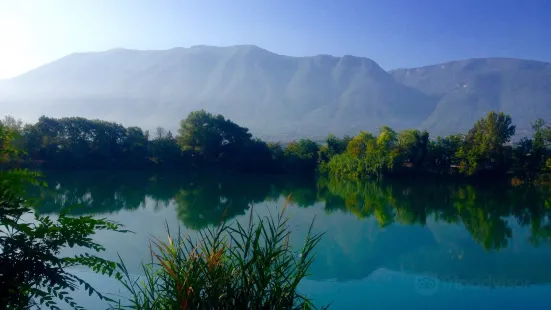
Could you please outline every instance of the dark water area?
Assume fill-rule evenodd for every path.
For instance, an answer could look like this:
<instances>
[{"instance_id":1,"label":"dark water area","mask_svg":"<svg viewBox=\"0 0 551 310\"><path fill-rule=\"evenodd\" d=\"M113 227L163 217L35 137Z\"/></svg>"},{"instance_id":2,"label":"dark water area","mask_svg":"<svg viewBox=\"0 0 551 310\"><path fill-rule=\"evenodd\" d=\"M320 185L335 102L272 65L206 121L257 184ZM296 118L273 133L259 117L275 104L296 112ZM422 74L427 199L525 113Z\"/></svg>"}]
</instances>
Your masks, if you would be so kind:
<instances>
[{"instance_id":1,"label":"dark water area","mask_svg":"<svg viewBox=\"0 0 551 310\"><path fill-rule=\"evenodd\" d=\"M166 236L166 225L192 234L199 229L218 224L222 220L248 222L251 209L260 216L278 213L288 196L291 203L287 210L293 231L291 243L298 246L303 239L311 221L315 216L315 231L326 232L316 251L316 259L311 269L311 275L301 283L301 289L319 304L332 303L331 309L466 309L550 309L551 298L551 187L513 186L493 182L469 183L456 183L444 181L380 181L360 182L321 178L303 178L284 176L261 176L226 174L181 175L174 173L162 173L94 171L44 171L48 188L34 193L42 202L38 212L56 215L62 208L80 204L71 214L105 217L125 225L136 234L99 233L96 238L108 248L105 257L116 260L119 253L132 273L140 274L139 262L149 259L148 238ZM116 290L105 285L104 290Z\"/></svg>"}]
</instances>

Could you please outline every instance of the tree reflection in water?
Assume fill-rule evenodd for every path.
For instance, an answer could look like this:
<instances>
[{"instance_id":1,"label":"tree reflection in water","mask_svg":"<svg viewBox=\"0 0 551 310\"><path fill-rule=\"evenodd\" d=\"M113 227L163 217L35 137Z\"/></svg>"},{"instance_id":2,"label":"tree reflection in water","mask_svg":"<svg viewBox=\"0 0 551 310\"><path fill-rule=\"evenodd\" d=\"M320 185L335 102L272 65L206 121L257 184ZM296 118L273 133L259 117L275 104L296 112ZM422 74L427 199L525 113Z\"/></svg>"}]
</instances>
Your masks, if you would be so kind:
<instances>
[{"instance_id":1,"label":"tree reflection in water","mask_svg":"<svg viewBox=\"0 0 551 310\"><path fill-rule=\"evenodd\" d=\"M245 214L251 205L271 201L290 195L292 203L304 209L318 203L324 205L326 213L343 212L350 213L361 219L375 218L380 227L387 227L395 223L406 225L426 225L428 219L448 223L462 223L473 239L487 250L497 250L507 247L512 234L511 225L516 224L530 228L530 240L534 245L551 242L551 190L546 187L525 186L517 187L501 184L476 184L443 182L369 181L346 181L329 178L312 179L283 176L261 176L226 174L188 175L184 176L166 173L90 171L86 172L51 172L46 173L46 181L50 186L35 195L41 199L39 211L43 213L56 213L63 208L78 204L82 206L73 210L73 214L107 214L124 210L135 210L145 207L147 200L154 200L156 208L164 208L174 204L180 219L187 228L198 229L217 224L222 218L229 219Z\"/></svg>"}]
</instances>

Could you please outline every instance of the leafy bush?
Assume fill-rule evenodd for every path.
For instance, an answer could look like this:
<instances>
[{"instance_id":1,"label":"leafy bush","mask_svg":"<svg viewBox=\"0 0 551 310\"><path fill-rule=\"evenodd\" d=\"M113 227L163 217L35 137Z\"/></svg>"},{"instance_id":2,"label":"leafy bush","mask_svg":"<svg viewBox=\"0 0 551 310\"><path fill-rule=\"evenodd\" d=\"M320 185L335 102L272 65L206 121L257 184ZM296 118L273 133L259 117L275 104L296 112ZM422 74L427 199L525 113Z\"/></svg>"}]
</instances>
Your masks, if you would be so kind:
<instances>
[{"instance_id":1,"label":"leafy bush","mask_svg":"<svg viewBox=\"0 0 551 310\"><path fill-rule=\"evenodd\" d=\"M33 309L43 305L51 309L59 309L56 302L62 300L74 309L84 309L77 305L69 294L81 285L91 294L95 294L102 299L107 299L83 280L69 272L68 267L82 266L90 268L99 273L112 274L116 267L114 263L88 253L67 257L59 257L62 248L77 246L97 252L105 250L101 245L93 241L91 237L99 230L106 230L124 232L119 224L103 219L95 219L89 216L68 217L65 209L55 221L46 216L40 216L34 213L29 200L25 199L25 188L30 185L43 186L39 181L37 173L24 170L15 169L12 164L19 154L17 149L12 146L13 134L6 126L0 126L0 197L0 309ZM25 220L33 216L34 220L29 223Z\"/></svg>"}]
</instances>

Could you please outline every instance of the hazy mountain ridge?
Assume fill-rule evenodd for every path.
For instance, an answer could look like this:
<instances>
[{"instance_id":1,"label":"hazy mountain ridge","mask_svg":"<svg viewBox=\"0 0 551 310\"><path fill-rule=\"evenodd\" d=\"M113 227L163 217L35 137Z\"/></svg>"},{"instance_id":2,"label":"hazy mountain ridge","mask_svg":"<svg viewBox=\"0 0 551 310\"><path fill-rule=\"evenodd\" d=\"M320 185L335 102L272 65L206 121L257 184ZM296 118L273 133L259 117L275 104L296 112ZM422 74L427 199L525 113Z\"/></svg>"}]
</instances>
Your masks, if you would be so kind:
<instances>
[{"instance_id":1,"label":"hazy mountain ridge","mask_svg":"<svg viewBox=\"0 0 551 310\"><path fill-rule=\"evenodd\" d=\"M80 116L118 121L126 125L139 125L149 129L159 125L173 130L190 111L203 108L211 112L220 113L240 124L248 126L255 135L276 139L287 139L304 136L319 138L330 132L338 134L355 134L360 130L376 131L381 125L390 125L396 129L415 128L429 129L432 133L441 134L466 130L483 114L490 110L499 110L511 114L521 130L535 117L551 117L551 64L517 59L471 59L418 68L385 71L374 61L368 58L349 56L337 57L326 55L307 57L293 57L275 54L255 46L244 45L225 47L201 46L154 51L116 49L100 52L72 54L12 79L0 83L0 101L6 112L29 120L44 114L51 116Z\"/></svg>"},{"instance_id":2,"label":"hazy mountain ridge","mask_svg":"<svg viewBox=\"0 0 551 310\"><path fill-rule=\"evenodd\" d=\"M465 131L479 118L491 110L501 111L511 114L520 134L527 134L530 127L530 122L539 117L547 119L551 116L551 63L528 60L501 58L491 58L487 59L470 59L417 68L395 70L390 72L397 82L418 89L426 94L438 97L438 102L432 114L419 126L434 131L442 131L447 132L454 129L458 131Z\"/></svg>"}]
</instances>

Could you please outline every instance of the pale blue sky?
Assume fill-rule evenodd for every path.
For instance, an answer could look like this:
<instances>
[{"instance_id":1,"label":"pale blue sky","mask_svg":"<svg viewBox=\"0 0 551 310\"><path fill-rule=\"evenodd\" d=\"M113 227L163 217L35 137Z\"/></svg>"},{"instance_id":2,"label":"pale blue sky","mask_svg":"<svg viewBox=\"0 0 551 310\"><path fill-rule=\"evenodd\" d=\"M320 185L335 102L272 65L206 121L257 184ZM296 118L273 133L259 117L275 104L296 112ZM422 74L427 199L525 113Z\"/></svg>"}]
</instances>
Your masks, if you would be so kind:
<instances>
[{"instance_id":1,"label":"pale blue sky","mask_svg":"<svg viewBox=\"0 0 551 310\"><path fill-rule=\"evenodd\" d=\"M296 56L323 54L341 55L348 54L370 57L386 69L417 66L457 59L476 57L514 57L551 61L551 0L372 0L316 0L213 0L207 1L191 0L185 1L147 0L0 0L0 78L14 76L73 52L98 51L119 47L142 49L165 49L177 46L254 44L277 53Z\"/></svg>"}]
</instances>

